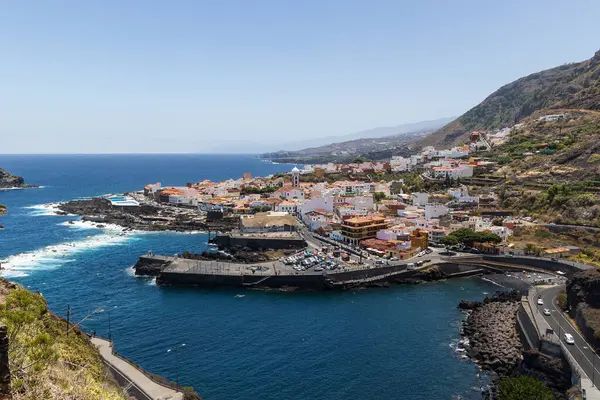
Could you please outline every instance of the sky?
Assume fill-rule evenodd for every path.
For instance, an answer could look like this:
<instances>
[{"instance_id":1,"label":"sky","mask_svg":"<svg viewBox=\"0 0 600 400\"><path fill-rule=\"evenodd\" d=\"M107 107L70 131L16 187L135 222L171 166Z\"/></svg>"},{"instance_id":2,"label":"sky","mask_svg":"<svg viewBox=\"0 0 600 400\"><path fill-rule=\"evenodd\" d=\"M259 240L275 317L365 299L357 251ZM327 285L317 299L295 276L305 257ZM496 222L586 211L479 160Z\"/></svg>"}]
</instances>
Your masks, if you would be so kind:
<instances>
[{"instance_id":1,"label":"sky","mask_svg":"<svg viewBox=\"0 0 600 400\"><path fill-rule=\"evenodd\" d=\"M195 0L191 1L113 0L5 0L0 6L0 153L85 153L252 152L299 140L348 134L360 130L460 115L501 86L529 73L590 58L600 47L600 1L596 0L538 0L483 1L479 0Z\"/></svg>"}]
</instances>

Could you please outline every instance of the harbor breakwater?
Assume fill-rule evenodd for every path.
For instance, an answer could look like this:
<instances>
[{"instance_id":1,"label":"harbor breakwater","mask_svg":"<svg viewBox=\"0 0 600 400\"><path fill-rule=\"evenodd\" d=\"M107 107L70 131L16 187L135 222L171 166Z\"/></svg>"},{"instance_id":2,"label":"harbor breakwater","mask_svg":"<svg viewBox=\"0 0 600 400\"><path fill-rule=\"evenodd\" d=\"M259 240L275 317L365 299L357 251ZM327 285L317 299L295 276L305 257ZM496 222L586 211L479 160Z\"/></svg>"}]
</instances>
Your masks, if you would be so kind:
<instances>
[{"instance_id":1,"label":"harbor breakwater","mask_svg":"<svg viewBox=\"0 0 600 400\"><path fill-rule=\"evenodd\" d=\"M530 257L509 257L489 256L451 260L441 259L421 268L409 269L407 262L379 266L367 264L361 266L344 268L334 271L296 271L276 261L248 264L201 260L193 260L176 257L146 255L140 257L134 268L136 275L157 276L157 284L169 285L216 287L233 287L277 289L293 288L311 290L350 289L360 287L383 287L393 284L416 283L480 274L519 270L545 271L553 273L560 273L569 276L582 269L580 265Z\"/></svg>"},{"instance_id":2,"label":"harbor breakwater","mask_svg":"<svg viewBox=\"0 0 600 400\"><path fill-rule=\"evenodd\" d=\"M257 264L241 264L199 260L194 260L172 257L146 255L140 257L134 268L136 275L157 276L157 284L166 285L216 287L268 288L273 289L292 288L313 290L349 289L359 287L380 287L396 283L416 283L484 273L480 266L446 262L418 269L408 269L406 264L348 268L336 271L310 272L290 271L277 261Z\"/></svg>"}]
</instances>

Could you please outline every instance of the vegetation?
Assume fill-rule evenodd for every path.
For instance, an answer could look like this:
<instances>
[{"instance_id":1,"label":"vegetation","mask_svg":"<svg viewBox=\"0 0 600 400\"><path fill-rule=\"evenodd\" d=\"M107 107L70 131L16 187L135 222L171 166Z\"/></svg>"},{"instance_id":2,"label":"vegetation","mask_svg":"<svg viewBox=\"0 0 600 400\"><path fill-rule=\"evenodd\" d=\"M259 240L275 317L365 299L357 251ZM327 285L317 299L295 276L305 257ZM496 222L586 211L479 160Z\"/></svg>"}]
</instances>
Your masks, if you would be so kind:
<instances>
[{"instance_id":1,"label":"vegetation","mask_svg":"<svg viewBox=\"0 0 600 400\"><path fill-rule=\"evenodd\" d=\"M374 193L373 194L373 199L375 203L381 202L380 201L385 199L386 197L385 193L381 192L376 192Z\"/></svg>"},{"instance_id":2,"label":"vegetation","mask_svg":"<svg viewBox=\"0 0 600 400\"><path fill-rule=\"evenodd\" d=\"M546 387L543 382L526 375L522 375L514 378L504 378L499 381L498 385L499 393L498 398L502 400L553 400L554 398L553 394L550 388Z\"/></svg>"},{"instance_id":3,"label":"vegetation","mask_svg":"<svg viewBox=\"0 0 600 400\"><path fill-rule=\"evenodd\" d=\"M503 240L497 235L492 233L486 232L480 232L467 228L460 228L441 239L440 243L447 245L454 245L460 243L469 246L473 246L474 243L499 243Z\"/></svg>"},{"instance_id":4,"label":"vegetation","mask_svg":"<svg viewBox=\"0 0 600 400\"><path fill-rule=\"evenodd\" d=\"M246 194L244 195L251 194L267 194L275 192L277 189L277 187L267 187L261 188L253 186L247 186L243 188L242 188L240 192L242 194Z\"/></svg>"},{"instance_id":5,"label":"vegetation","mask_svg":"<svg viewBox=\"0 0 600 400\"><path fill-rule=\"evenodd\" d=\"M15 400L54 399L76 399L87 400L98 399L115 400L126 399L106 371L99 355L87 336L75 328L68 333L64 323L49 312L44 298L39 294L35 294L18 286L10 290L0 307L0 319L7 327L9 342L9 361L11 373L13 396ZM4 289L12 285L3 279Z\"/></svg>"},{"instance_id":6,"label":"vegetation","mask_svg":"<svg viewBox=\"0 0 600 400\"><path fill-rule=\"evenodd\" d=\"M567 305L567 297L566 290L561 290L557 295L556 299L558 304L562 309L566 309Z\"/></svg>"},{"instance_id":7,"label":"vegetation","mask_svg":"<svg viewBox=\"0 0 600 400\"><path fill-rule=\"evenodd\" d=\"M271 211L273 209L269 206L265 206L260 206L252 207L251 210L252 213L263 212Z\"/></svg>"}]
</instances>

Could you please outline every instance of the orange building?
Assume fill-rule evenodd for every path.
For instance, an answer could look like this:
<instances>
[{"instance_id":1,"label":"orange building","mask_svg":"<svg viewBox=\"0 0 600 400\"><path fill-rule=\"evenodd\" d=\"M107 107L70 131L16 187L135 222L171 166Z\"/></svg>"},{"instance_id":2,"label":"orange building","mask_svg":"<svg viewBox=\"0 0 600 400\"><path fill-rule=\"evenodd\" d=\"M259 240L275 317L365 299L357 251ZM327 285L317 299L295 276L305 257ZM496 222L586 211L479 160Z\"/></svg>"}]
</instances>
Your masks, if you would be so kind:
<instances>
[{"instance_id":1,"label":"orange building","mask_svg":"<svg viewBox=\"0 0 600 400\"><path fill-rule=\"evenodd\" d=\"M415 230L411 232L409 237L411 244L411 248L414 249L418 248L422 251L428 247L428 231L419 229L415 229Z\"/></svg>"},{"instance_id":2,"label":"orange building","mask_svg":"<svg viewBox=\"0 0 600 400\"><path fill-rule=\"evenodd\" d=\"M364 239L374 238L379 230L386 229L388 225L383 216L377 215L378 216L356 217L347 219L342 222L341 228L341 232L345 242L352 244L357 244Z\"/></svg>"}]
</instances>

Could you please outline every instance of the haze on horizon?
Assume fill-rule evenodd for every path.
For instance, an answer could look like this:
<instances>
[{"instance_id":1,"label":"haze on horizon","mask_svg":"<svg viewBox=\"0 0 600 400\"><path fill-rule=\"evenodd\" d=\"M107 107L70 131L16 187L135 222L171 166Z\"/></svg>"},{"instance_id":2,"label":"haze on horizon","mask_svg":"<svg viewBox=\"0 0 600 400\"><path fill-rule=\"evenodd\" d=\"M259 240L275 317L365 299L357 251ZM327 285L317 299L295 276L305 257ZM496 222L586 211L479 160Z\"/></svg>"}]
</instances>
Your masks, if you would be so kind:
<instances>
[{"instance_id":1,"label":"haze on horizon","mask_svg":"<svg viewBox=\"0 0 600 400\"><path fill-rule=\"evenodd\" d=\"M0 153L256 152L273 149L273 145L328 136L340 136L367 129L460 115L499 87L522 76L562 64L587 59L598 50L600 1L582 0L565 7L561 0L542 0L493 2L429 0L423 1L308 1L246 0L157 2L153 1L75 1L53 2L24 0L4 2L0 16L0 76Z\"/></svg>"}]
</instances>

